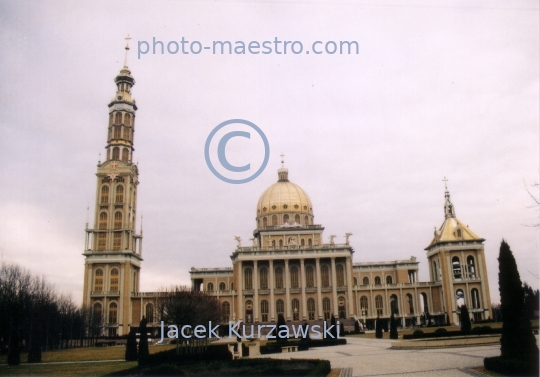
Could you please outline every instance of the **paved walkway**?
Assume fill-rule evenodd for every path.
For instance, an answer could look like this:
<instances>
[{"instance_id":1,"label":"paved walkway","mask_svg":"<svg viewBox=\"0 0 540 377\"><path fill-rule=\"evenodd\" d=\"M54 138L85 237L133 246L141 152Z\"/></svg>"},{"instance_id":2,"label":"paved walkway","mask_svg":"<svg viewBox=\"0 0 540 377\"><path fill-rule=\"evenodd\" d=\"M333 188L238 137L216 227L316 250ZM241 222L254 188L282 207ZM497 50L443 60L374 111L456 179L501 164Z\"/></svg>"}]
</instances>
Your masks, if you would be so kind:
<instances>
[{"instance_id":1,"label":"paved walkway","mask_svg":"<svg viewBox=\"0 0 540 377\"><path fill-rule=\"evenodd\" d=\"M330 361L333 368L353 368L352 376L390 376L394 377L403 376L412 377L435 376L481 376L468 368L483 366L483 358L500 355L500 345L472 347L413 350L396 350L390 349L391 339L371 339L347 337L347 344L329 347L315 348L303 352L283 354L262 355L262 357L280 358L319 359L325 359Z\"/></svg>"}]
</instances>

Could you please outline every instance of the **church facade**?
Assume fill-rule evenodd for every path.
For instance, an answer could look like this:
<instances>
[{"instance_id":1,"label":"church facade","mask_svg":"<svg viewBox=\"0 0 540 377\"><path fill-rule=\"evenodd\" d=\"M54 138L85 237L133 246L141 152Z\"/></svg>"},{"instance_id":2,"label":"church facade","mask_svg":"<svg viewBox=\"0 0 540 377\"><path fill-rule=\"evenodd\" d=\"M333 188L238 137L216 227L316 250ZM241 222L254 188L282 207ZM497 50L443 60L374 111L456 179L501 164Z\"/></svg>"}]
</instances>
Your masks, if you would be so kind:
<instances>
[{"instance_id":1,"label":"church facade","mask_svg":"<svg viewBox=\"0 0 540 377\"><path fill-rule=\"evenodd\" d=\"M278 170L278 180L261 195L256 207L256 226L250 246L243 246L239 237L237 246L231 255L232 266L220 268L203 267L190 269L192 289L204 291L218 299L225 315L224 321L241 321L245 323L275 322L280 314L288 321L315 321L328 320L333 316L361 321L370 329L376 318L388 319L393 312L404 326L418 324L427 317L435 324L458 323L460 306L466 304L473 319L482 320L492 316L483 240L456 218L449 192L445 191L444 220L426 249L430 276L429 282L418 282L418 262L415 258L378 262L353 262L354 250L349 239L352 233L346 233L344 244L335 243L333 234L325 243L322 225L314 223L313 205L305 190L290 181L288 169L283 167ZM104 336L126 335L131 327L137 327L143 316L157 329L159 322L158 308L161 292L139 292L139 285L142 261L142 230L136 231L138 168L133 162L136 111L137 107L131 93L135 81L126 63L115 79L116 93L109 105L105 161L98 163L93 227L86 226L83 305L104 322Z\"/></svg>"}]
</instances>

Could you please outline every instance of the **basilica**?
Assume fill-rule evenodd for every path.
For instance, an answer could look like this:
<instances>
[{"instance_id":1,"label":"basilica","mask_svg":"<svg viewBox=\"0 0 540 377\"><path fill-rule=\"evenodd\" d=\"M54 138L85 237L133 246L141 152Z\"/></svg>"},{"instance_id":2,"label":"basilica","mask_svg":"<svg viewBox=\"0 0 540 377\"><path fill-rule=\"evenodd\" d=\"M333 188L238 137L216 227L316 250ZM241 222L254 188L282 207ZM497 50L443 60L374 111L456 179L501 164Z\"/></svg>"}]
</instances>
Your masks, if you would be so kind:
<instances>
[{"instance_id":1,"label":"basilica","mask_svg":"<svg viewBox=\"0 0 540 377\"><path fill-rule=\"evenodd\" d=\"M428 320L435 324L458 323L461 305L466 304L472 319L480 320L492 317L483 239L458 219L447 188L444 193L442 225L431 233L417 235L426 239L426 254L430 277L428 282L418 282L418 262L415 257L379 262L353 261L354 250L349 238L353 233L346 233L344 244L336 244L332 235L325 242L323 225L314 223L314 207L307 193L298 185L290 181L288 169L282 166L277 173L277 181L262 193L256 205L256 222L250 246L244 246L237 236L237 248L231 251L231 266L190 268L192 289L204 291L218 299L225 315L223 321L241 321L245 323L272 323L281 315L288 321L323 321L335 317L358 321L368 328L373 328L375 319L389 319L392 313L406 327ZM139 292L139 285L142 262L142 231L136 232L137 196L139 171L133 157L137 105L131 94L135 81L126 63L115 78L116 92L108 105L107 139L105 160L98 163L93 227L86 226L83 305L103 321L103 334L110 336L125 335L145 316L151 327L158 328L159 318L157 308L161 292Z\"/></svg>"}]
</instances>

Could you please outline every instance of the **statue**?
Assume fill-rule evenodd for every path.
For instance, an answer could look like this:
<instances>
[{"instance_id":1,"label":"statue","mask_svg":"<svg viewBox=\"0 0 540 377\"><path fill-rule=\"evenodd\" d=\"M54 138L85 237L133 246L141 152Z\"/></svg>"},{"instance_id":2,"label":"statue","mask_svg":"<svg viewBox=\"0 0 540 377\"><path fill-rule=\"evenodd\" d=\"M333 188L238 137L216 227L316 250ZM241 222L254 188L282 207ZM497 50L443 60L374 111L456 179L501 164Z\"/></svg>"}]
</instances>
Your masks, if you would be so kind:
<instances>
[{"instance_id":1,"label":"statue","mask_svg":"<svg viewBox=\"0 0 540 377\"><path fill-rule=\"evenodd\" d=\"M241 242L242 240L240 236L234 236L235 239L238 243L237 247L240 248L241 246Z\"/></svg>"},{"instance_id":2,"label":"statue","mask_svg":"<svg viewBox=\"0 0 540 377\"><path fill-rule=\"evenodd\" d=\"M348 246L349 242L349 237L353 235L352 233L346 233L345 236L345 242Z\"/></svg>"},{"instance_id":3,"label":"statue","mask_svg":"<svg viewBox=\"0 0 540 377\"><path fill-rule=\"evenodd\" d=\"M336 235L331 235L329 236L330 242L331 243L329 244L334 245L334 238L336 238Z\"/></svg>"},{"instance_id":4,"label":"statue","mask_svg":"<svg viewBox=\"0 0 540 377\"><path fill-rule=\"evenodd\" d=\"M252 240L253 246L254 247L258 247L258 238L254 237L256 238L250 238L251 242Z\"/></svg>"}]
</instances>

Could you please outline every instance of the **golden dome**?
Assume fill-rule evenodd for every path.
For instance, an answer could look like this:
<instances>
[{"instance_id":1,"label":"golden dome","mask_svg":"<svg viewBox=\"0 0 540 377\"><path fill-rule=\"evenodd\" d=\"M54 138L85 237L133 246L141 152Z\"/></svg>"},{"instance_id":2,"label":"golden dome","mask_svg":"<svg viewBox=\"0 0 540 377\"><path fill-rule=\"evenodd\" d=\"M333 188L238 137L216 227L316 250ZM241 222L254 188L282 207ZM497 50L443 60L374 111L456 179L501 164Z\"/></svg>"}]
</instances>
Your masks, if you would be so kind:
<instances>
[{"instance_id":1,"label":"golden dome","mask_svg":"<svg viewBox=\"0 0 540 377\"><path fill-rule=\"evenodd\" d=\"M259 199L257 206L257 216L258 228L264 228L267 226L296 226L313 224L313 213L312 204L310 198L302 188L288 180L288 171L285 167L278 170L279 181L275 183L266 189Z\"/></svg>"}]
</instances>

